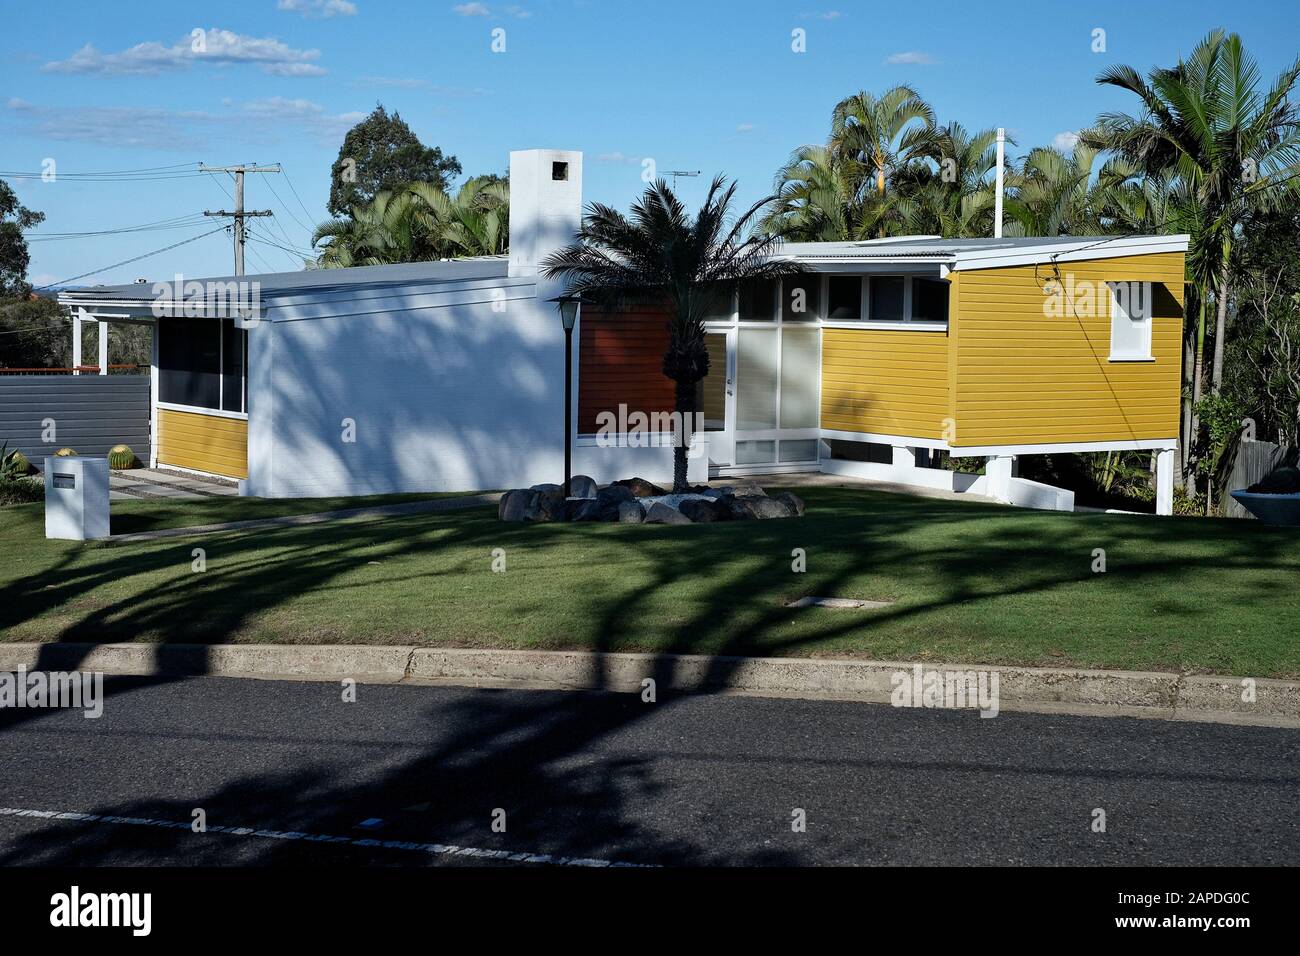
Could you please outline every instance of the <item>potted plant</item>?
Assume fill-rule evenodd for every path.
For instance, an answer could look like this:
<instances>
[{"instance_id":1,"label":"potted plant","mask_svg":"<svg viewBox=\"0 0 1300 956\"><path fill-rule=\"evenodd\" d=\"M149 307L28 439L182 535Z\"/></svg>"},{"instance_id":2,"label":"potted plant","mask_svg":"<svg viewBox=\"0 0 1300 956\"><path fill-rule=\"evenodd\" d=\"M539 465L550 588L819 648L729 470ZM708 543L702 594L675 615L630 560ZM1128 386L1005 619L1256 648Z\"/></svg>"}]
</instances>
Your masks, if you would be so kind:
<instances>
[{"instance_id":1,"label":"potted plant","mask_svg":"<svg viewBox=\"0 0 1300 956\"><path fill-rule=\"evenodd\" d=\"M1235 490L1230 493L1239 503L1266 524L1286 526L1300 526L1300 467L1296 467L1300 450L1292 450L1281 463L1258 482L1243 490Z\"/></svg>"}]
</instances>

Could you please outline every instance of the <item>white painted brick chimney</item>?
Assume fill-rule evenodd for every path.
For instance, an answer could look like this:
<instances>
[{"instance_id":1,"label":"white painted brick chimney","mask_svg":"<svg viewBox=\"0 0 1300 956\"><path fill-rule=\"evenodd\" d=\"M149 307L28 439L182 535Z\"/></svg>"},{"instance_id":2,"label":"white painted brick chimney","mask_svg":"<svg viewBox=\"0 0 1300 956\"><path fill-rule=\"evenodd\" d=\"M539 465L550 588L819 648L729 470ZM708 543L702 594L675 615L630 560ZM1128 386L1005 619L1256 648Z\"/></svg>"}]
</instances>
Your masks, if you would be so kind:
<instances>
[{"instance_id":1,"label":"white painted brick chimney","mask_svg":"<svg viewBox=\"0 0 1300 956\"><path fill-rule=\"evenodd\" d=\"M539 263L551 253L572 242L581 222L582 206L582 153L577 151L534 149L510 152L510 209L509 213L510 247L508 276L513 277L537 277Z\"/></svg>"}]
</instances>

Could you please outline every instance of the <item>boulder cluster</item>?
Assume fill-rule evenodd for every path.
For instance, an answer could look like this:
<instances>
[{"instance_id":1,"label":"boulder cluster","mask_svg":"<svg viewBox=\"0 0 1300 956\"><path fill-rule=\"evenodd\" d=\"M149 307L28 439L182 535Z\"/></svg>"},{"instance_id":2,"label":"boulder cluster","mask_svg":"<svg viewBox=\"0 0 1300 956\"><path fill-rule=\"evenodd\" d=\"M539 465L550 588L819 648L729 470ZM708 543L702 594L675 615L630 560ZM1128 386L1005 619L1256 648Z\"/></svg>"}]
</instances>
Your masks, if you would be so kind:
<instances>
[{"instance_id":1,"label":"boulder cluster","mask_svg":"<svg viewBox=\"0 0 1300 956\"><path fill-rule=\"evenodd\" d=\"M506 492L499 502L499 519L506 521L548 522L563 521L601 521L625 523L677 524L796 517L804 515L804 501L788 491L771 497L755 482L746 480L718 487L694 486L684 493L674 494L641 478L624 479L602 487L586 475L577 475L570 480L570 494L566 497L560 484L541 484Z\"/></svg>"}]
</instances>

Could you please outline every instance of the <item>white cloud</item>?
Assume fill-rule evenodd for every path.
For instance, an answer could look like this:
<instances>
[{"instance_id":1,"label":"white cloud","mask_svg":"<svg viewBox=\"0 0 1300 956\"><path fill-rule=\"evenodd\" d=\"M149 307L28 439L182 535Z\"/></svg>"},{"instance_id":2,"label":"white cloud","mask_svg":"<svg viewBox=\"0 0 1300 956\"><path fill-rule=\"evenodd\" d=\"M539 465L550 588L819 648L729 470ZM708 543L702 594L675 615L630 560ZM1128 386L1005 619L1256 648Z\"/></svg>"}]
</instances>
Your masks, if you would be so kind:
<instances>
[{"instance_id":1,"label":"white cloud","mask_svg":"<svg viewBox=\"0 0 1300 956\"><path fill-rule=\"evenodd\" d=\"M297 50L276 39L245 36L231 31L214 28L188 34L169 46L157 41L140 43L119 53L102 54L89 42L66 60L47 63L41 68L47 72L101 74L106 75L147 75L186 69L196 62L209 62L221 64L256 64L269 74L288 76L317 76L327 72L313 61L320 58L320 50Z\"/></svg>"},{"instance_id":2,"label":"white cloud","mask_svg":"<svg viewBox=\"0 0 1300 956\"><path fill-rule=\"evenodd\" d=\"M820 19L830 21L836 20L842 17L843 15L839 10L832 10L823 13L815 14Z\"/></svg>"},{"instance_id":3,"label":"white cloud","mask_svg":"<svg viewBox=\"0 0 1300 956\"><path fill-rule=\"evenodd\" d=\"M493 17L492 9L480 2L466 2L452 7L454 13L466 17ZM532 16L531 12L519 5L512 4L505 7L502 15L512 17L516 19L525 19Z\"/></svg>"},{"instance_id":4,"label":"white cloud","mask_svg":"<svg viewBox=\"0 0 1300 956\"><path fill-rule=\"evenodd\" d=\"M1053 140L1053 146L1059 150L1066 152L1072 151L1078 142L1079 136L1078 132L1068 131L1057 133Z\"/></svg>"},{"instance_id":5,"label":"white cloud","mask_svg":"<svg viewBox=\"0 0 1300 956\"><path fill-rule=\"evenodd\" d=\"M918 51L908 51L892 54L887 57L885 63L890 64L931 65L939 61L930 54Z\"/></svg>"},{"instance_id":6,"label":"white cloud","mask_svg":"<svg viewBox=\"0 0 1300 956\"><path fill-rule=\"evenodd\" d=\"M756 128L754 123L742 123L737 125L736 131L739 133L745 133L753 131Z\"/></svg>"},{"instance_id":7,"label":"white cloud","mask_svg":"<svg viewBox=\"0 0 1300 956\"><path fill-rule=\"evenodd\" d=\"M278 0L277 8L283 11L296 12L307 18L331 18L337 16L354 16L357 12L357 6L347 0Z\"/></svg>"},{"instance_id":8,"label":"white cloud","mask_svg":"<svg viewBox=\"0 0 1300 956\"><path fill-rule=\"evenodd\" d=\"M309 100L272 97L235 104L223 112L145 107L47 107L11 99L6 104L10 113L1 115L3 125L39 139L86 142L108 147L164 147L183 150L216 148L230 141L273 143L285 137L313 136L325 143L337 143L348 129L366 116L363 112L330 113L322 106Z\"/></svg>"},{"instance_id":9,"label":"white cloud","mask_svg":"<svg viewBox=\"0 0 1300 956\"><path fill-rule=\"evenodd\" d=\"M599 154L596 158L601 162L638 164L641 161L639 157L629 156L619 151Z\"/></svg>"}]
</instances>

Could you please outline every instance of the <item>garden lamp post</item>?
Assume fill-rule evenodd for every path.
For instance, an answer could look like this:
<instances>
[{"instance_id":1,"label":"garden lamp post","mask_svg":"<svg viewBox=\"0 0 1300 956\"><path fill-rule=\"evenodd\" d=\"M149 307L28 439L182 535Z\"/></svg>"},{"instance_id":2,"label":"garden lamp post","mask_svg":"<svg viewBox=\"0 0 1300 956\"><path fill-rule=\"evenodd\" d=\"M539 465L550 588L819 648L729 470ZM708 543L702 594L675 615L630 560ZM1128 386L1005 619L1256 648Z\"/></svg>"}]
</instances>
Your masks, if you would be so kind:
<instances>
[{"instance_id":1,"label":"garden lamp post","mask_svg":"<svg viewBox=\"0 0 1300 956\"><path fill-rule=\"evenodd\" d=\"M563 492L566 498L570 495L572 436L572 334L582 301L580 296L564 294L549 301L556 303L565 333L565 404L564 439L565 455Z\"/></svg>"}]
</instances>

